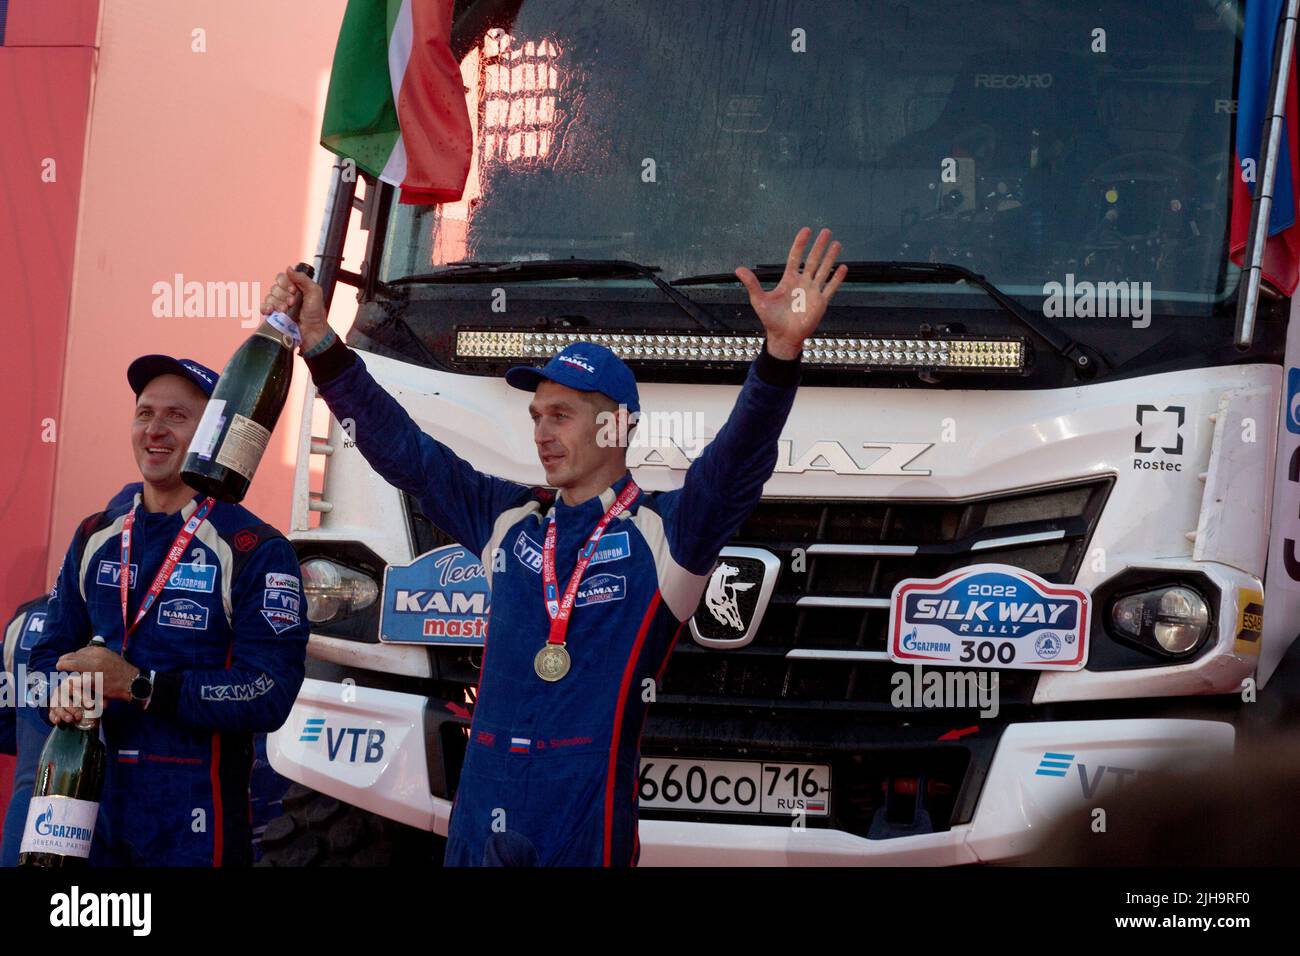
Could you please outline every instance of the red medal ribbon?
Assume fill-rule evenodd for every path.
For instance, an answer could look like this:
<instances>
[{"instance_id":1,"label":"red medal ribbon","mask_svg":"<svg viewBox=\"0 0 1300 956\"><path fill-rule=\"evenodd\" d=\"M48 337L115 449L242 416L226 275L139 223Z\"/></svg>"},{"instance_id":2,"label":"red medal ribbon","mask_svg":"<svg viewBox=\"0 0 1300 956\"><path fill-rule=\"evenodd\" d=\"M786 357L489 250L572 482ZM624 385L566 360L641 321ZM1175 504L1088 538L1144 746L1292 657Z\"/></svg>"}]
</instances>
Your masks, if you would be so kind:
<instances>
[{"instance_id":1,"label":"red medal ribbon","mask_svg":"<svg viewBox=\"0 0 1300 956\"><path fill-rule=\"evenodd\" d=\"M120 555L120 590L124 633L122 649L124 654L128 638L148 612L166 584L184 551L215 503L214 497L207 497L183 525L166 556L132 623L127 625L129 592L131 535L135 516L134 509L125 517L121 536Z\"/></svg>"},{"instance_id":2,"label":"red medal ribbon","mask_svg":"<svg viewBox=\"0 0 1300 956\"><path fill-rule=\"evenodd\" d=\"M634 480L629 480L626 486L598 523L579 556L562 598L558 598L558 584L555 566L556 524L553 509L550 516L543 546L543 562L542 573L545 599L551 622L548 644L561 645L565 643L565 636L581 578L595 552L596 545L610 523L630 505L640 491Z\"/></svg>"}]
</instances>

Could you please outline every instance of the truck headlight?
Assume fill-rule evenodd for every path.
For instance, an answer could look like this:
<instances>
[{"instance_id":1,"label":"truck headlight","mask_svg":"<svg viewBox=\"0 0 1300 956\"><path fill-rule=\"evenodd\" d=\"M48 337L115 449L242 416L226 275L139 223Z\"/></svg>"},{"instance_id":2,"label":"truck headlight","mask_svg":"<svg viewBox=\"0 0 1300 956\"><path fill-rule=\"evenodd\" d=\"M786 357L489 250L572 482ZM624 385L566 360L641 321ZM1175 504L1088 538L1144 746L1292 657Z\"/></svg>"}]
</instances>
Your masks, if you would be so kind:
<instances>
[{"instance_id":1,"label":"truck headlight","mask_svg":"<svg viewBox=\"0 0 1300 956\"><path fill-rule=\"evenodd\" d=\"M1180 585L1156 589L1129 595L1118 599L1112 607L1112 623L1116 631L1129 638L1156 647L1170 654L1185 655L1197 649L1209 633L1209 608L1203 597L1191 588Z\"/></svg>"},{"instance_id":2,"label":"truck headlight","mask_svg":"<svg viewBox=\"0 0 1300 956\"><path fill-rule=\"evenodd\" d=\"M378 594L378 588L374 579L365 574L326 558L311 558L301 563L309 622L324 623L356 612L373 604Z\"/></svg>"}]
</instances>

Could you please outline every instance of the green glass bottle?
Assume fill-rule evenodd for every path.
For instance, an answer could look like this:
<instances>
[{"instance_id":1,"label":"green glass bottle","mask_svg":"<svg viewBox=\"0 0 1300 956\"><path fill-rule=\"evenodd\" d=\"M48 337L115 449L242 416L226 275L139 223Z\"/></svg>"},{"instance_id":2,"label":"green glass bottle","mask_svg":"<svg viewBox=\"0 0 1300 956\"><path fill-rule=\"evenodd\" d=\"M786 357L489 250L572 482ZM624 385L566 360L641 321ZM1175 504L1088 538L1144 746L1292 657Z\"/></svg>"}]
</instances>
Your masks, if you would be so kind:
<instances>
[{"instance_id":1,"label":"green glass bottle","mask_svg":"<svg viewBox=\"0 0 1300 956\"><path fill-rule=\"evenodd\" d=\"M197 491L221 501L237 503L243 500L287 399L292 376L294 351L302 341L295 320L297 305L287 314L275 312L265 318L257 330L245 341L226 364L188 448L181 472L182 481ZM295 270L314 278L313 267L300 263Z\"/></svg>"},{"instance_id":2,"label":"green glass bottle","mask_svg":"<svg viewBox=\"0 0 1300 956\"><path fill-rule=\"evenodd\" d=\"M83 719L75 724L61 723L52 730L42 751L18 859L19 866L46 867L84 866L88 859L105 778L106 751L99 734L99 719L82 715Z\"/></svg>"}]
</instances>

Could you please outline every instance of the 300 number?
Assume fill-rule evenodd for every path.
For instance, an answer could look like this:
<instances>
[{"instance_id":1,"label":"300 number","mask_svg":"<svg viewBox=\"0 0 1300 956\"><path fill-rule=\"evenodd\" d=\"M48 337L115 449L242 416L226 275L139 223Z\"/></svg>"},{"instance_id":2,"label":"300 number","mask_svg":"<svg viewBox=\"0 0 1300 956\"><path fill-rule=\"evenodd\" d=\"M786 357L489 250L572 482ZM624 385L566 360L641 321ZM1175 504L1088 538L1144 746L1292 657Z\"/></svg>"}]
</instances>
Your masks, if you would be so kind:
<instances>
[{"instance_id":1,"label":"300 number","mask_svg":"<svg viewBox=\"0 0 1300 956\"><path fill-rule=\"evenodd\" d=\"M1016 653L1015 646L1009 643L996 644L989 641L979 641L963 640L960 661L965 662L977 661L981 663L993 663L995 660L1000 663L1007 664L1014 662Z\"/></svg>"}]
</instances>

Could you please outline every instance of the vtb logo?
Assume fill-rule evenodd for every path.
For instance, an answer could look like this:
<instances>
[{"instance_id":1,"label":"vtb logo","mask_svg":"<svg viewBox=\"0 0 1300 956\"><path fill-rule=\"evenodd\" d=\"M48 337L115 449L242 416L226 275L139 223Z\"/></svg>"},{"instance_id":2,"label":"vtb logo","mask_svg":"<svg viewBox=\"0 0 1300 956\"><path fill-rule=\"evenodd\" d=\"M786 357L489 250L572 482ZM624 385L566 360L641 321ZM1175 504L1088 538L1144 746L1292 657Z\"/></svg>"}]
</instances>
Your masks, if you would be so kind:
<instances>
[{"instance_id":1,"label":"vtb logo","mask_svg":"<svg viewBox=\"0 0 1300 956\"><path fill-rule=\"evenodd\" d=\"M327 757L332 762L341 759L347 762L379 763L384 757L385 732L381 729L360 727L328 727L325 718L308 718L299 737L299 742L314 743L319 742L323 731L325 735ZM345 750L345 743L350 736L351 740L350 749Z\"/></svg>"}]
</instances>

